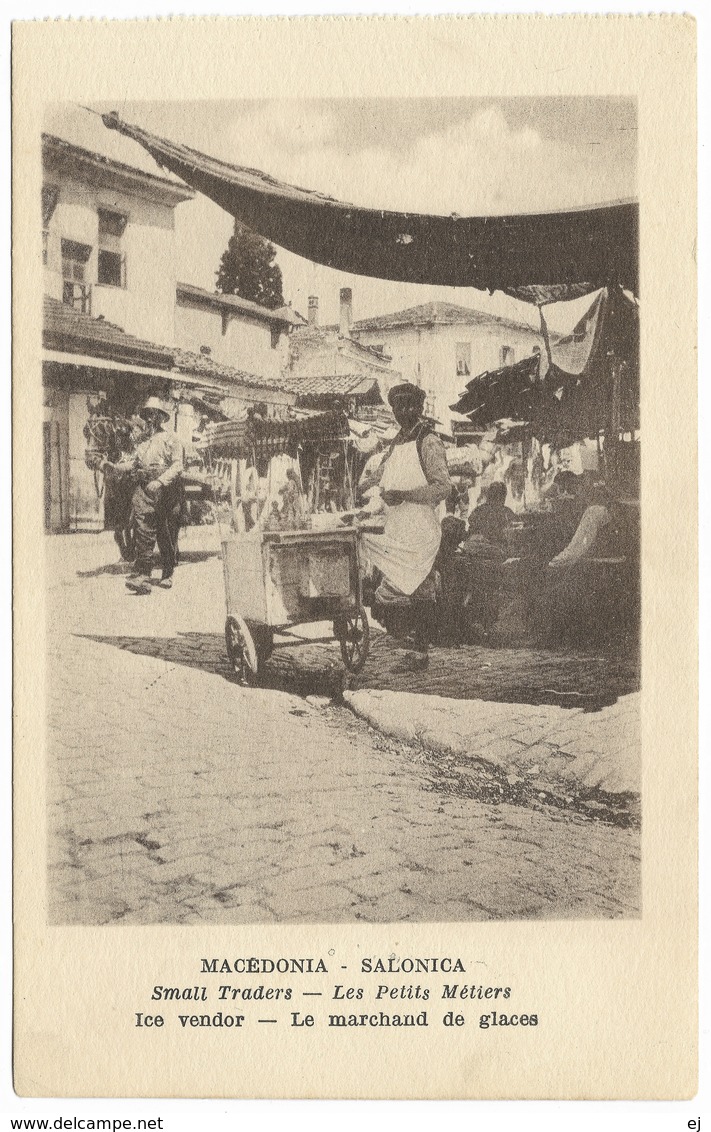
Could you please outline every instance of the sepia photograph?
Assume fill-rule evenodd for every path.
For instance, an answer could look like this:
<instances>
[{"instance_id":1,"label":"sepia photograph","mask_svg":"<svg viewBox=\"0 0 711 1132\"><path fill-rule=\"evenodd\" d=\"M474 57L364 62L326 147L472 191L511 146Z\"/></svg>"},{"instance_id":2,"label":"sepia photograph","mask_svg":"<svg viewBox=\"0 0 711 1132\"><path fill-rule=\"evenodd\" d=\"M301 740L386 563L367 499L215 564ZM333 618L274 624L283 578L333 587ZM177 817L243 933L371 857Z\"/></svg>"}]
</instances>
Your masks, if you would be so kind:
<instances>
[{"instance_id":1,"label":"sepia photograph","mask_svg":"<svg viewBox=\"0 0 711 1132\"><path fill-rule=\"evenodd\" d=\"M128 101L118 87L115 100L45 103L42 122L41 283L46 624L47 922L51 925L233 925L637 919L642 915L640 677L640 323L637 98L616 96L370 97Z\"/></svg>"},{"instance_id":2,"label":"sepia photograph","mask_svg":"<svg viewBox=\"0 0 711 1132\"><path fill-rule=\"evenodd\" d=\"M13 1085L18 1098L64 1098L66 1115L96 1118L111 1097L141 1126L189 1098L211 1100L217 1128L230 1100L686 1100L697 1089L697 685L695 24L688 17L255 18L20 21L13 29L14 980Z\"/></svg>"}]
</instances>

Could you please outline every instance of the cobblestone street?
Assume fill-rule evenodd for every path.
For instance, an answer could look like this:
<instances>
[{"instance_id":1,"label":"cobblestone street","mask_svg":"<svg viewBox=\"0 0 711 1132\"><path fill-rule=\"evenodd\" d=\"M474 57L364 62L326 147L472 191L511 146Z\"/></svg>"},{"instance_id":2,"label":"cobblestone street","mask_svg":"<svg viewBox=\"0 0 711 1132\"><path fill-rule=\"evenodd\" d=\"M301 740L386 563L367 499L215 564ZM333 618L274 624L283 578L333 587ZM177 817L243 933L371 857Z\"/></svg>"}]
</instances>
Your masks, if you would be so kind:
<instances>
[{"instance_id":1,"label":"cobblestone street","mask_svg":"<svg viewBox=\"0 0 711 1132\"><path fill-rule=\"evenodd\" d=\"M450 763L418 745L387 737L343 706L296 693L323 690L275 675L270 688L243 688L230 681L224 646L224 590L216 529L187 530L174 589L138 598L127 593L111 535L48 538L49 856L49 918L52 923L229 923L630 917L640 915L639 831L591 820L589 816L525 800L515 805L493 780L472 775L472 790L462 790ZM389 643L376 639L373 656L357 687L391 688ZM435 659L431 692L443 697L465 694L447 687L442 657ZM475 667L494 689L497 659L477 655ZM619 696L630 691L635 682L621 663L615 670ZM536 687L567 692L544 671ZM304 651L320 650L337 672L335 651L309 644ZM502 699L470 685L468 696ZM520 673L508 672L506 687L521 684Z\"/></svg>"}]
</instances>

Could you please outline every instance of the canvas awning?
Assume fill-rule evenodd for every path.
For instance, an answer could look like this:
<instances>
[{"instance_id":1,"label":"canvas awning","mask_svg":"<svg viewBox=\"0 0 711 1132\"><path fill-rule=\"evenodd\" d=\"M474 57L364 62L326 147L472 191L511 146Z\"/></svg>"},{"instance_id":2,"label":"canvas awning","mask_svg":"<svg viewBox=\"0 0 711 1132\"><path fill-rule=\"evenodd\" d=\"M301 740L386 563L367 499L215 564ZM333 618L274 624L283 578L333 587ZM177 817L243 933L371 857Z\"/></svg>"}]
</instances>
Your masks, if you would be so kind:
<instances>
[{"instance_id":1,"label":"canvas awning","mask_svg":"<svg viewBox=\"0 0 711 1132\"><path fill-rule=\"evenodd\" d=\"M316 192L285 184L260 171L226 163L122 121L116 112L101 116L107 128L115 129L143 146L161 167L170 171L258 233L299 256L345 272L397 281L509 291L521 287L574 285L591 291L615 282L637 294L638 206L635 201L561 212L497 216L426 215L358 207Z\"/></svg>"},{"instance_id":2,"label":"canvas awning","mask_svg":"<svg viewBox=\"0 0 711 1132\"><path fill-rule=\"evenodd\" d=\"M99 357L92 355L53 350L44 348L42 352L42 361L67 366L99 370L105 370L118 373L149 377L154 379L158 378L164 381L178 380L178 375L168 370L136 364L132 362Z\"/></svg>"},{"instance_id":3,"label":"canvas awning","mask_svg":"<svg viewBox=\"0 0 711 1132\"><path fill-rule=\"evenodd\" d=\"M325 413L317 413L299 419L281 420L249 416L242 420L231 420L209 425L205 428L204 440L214 456L229 458L247 457L252 454L266 458L285 452L295 453L299 445L310 444L325 444L347 440L350 436L348 419L344 412L333 411Z\"/></svg>"}]
</instances>

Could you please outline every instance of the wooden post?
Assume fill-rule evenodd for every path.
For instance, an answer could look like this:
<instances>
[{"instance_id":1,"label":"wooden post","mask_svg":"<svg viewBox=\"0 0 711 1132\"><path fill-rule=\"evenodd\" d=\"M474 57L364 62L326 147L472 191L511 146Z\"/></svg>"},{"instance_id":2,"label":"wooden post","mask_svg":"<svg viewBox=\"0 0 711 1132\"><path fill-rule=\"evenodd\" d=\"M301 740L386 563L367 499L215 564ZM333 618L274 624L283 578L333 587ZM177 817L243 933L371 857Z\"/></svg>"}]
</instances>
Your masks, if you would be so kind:
<instances>
[{"instance_id":1,"label":"wooden post","mask_svg":"<svg viewBox=\"0 0 711 1132\"><path fill-rule=\"evenodd\" d=\"M234 531L244 531L244 517L242 512L240 486L239 461L233 458L230 462L230 499L232 518L232 527Z\"/></svg>"},{"instance_id":2,"label":"wooden post","mask_svg":"<svg viewBox=\"0 0 711 1132\"><path fill-rule=\"evenodd\" d=\"M618 450L620 442L621 384L621 367L619 361L613 357L611 363L611 392L609 422L609 430L606 430L605 443L605 471L607 486L612 492L616 489L618 481Z\"/></svg>"}]
</instances>

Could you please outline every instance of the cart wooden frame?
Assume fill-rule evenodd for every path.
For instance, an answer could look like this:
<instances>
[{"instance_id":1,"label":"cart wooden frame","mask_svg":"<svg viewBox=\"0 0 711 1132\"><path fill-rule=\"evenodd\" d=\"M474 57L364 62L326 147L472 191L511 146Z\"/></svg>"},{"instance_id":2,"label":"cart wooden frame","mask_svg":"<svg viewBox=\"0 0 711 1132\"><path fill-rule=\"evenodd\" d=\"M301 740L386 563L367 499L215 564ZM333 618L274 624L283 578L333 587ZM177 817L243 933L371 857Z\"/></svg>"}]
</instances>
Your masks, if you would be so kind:
<instances>
[{"instance_id":1,"label":"cart wooden frame","mask_svg":"<svg viewBox=\"0 0 711 1132\"><path fill-rule=\"evenodd\" d=\"M367 615L363 604L360 529L351 526L332 529L277 531L256 528L248 533L235 533L222 542L227 613L225 635L228 656L235 676L241 683L256 684L273 649L275 634L309 622L331 621L344 665L349 672L358 673L364 665L369 651L370 633Z\"/></svg>"}]
</instances>

